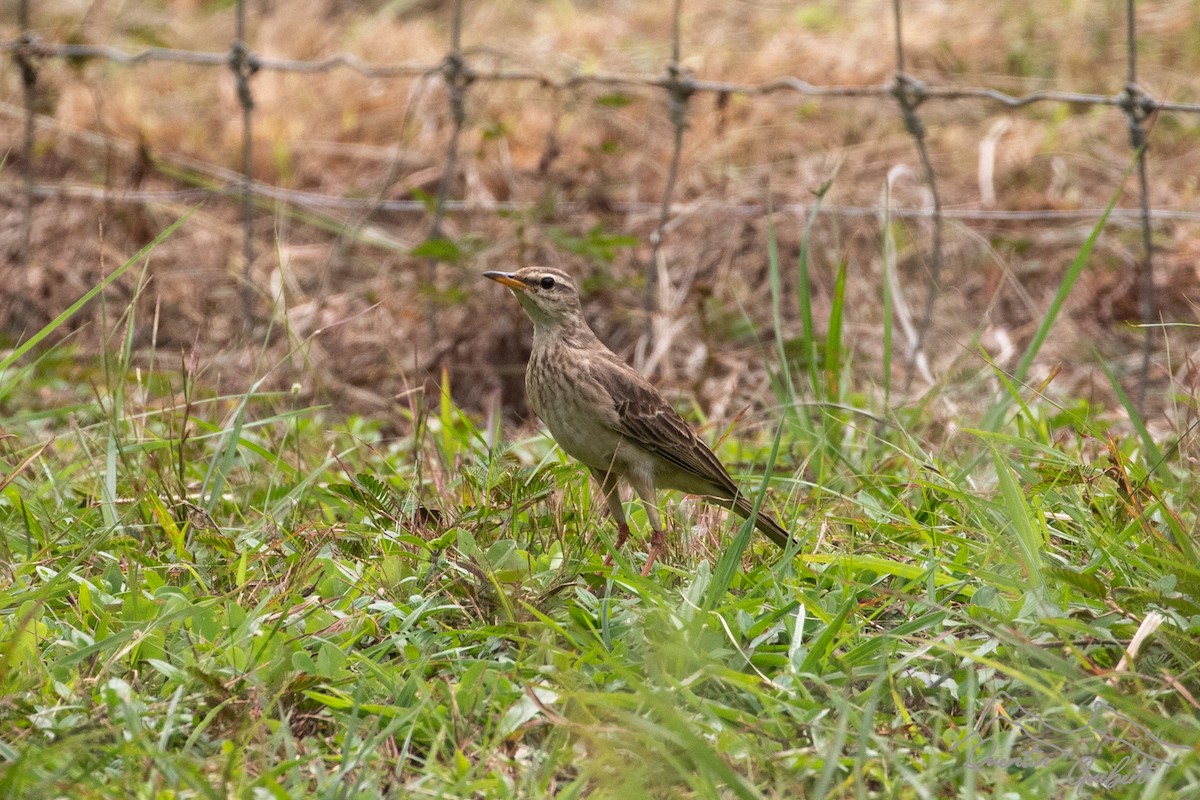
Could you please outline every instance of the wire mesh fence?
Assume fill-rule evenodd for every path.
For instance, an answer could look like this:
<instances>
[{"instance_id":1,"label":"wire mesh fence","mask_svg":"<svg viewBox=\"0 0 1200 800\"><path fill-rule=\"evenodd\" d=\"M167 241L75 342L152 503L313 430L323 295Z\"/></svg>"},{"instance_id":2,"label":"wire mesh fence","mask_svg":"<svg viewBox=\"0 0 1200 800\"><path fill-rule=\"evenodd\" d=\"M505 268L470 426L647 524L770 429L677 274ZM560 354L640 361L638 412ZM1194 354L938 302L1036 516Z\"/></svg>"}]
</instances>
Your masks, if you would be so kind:
<instances>
[{"instance_id":1,"label":"wire mesh fence","mask_svg":"<svg viewBox=\"0 0 1200 800\"><path fill-rule=\"evenodd\" d=\"M234 37L221 52L153 47L133 51L105 44L42 40L35 19L39 4L19 0L16 36L2 46L18 73L23 97L19 184L5 183L4 192L18 193L21 211L14 252L17 265L28 264L39 202L54 196L130 204L189 202L206 198L228 198L239 203L245 315L254 316L255 293L250 268L255 259L256 224L261 202L309 210L345 212L360 222L380 211L428 213L427 241L443 240L446 216L461 212L518 213L529 209L521 200L494 200L483 206L454 197L469 97L493 84L532 84L558 98L588 89L661 92L671 133L660 196L654 199L630 198L612 203L620 211L653 215L655 222L640 260L648 319L662 302L660 280L670 272L662 251L674 218L688 207L677 196L681 159L689 144L689 126L700 98L709 97L719 109L738 97L750 102L778 95L892 105L910 139L930 202L915 208L889 208L890 216L928 219L926 286L919 321L908 347L911 381L941 294L946 220L1013 222L1100 219L1102 208L1026 209L947 207L929 146L927 111L933 104L973 103L1007 111L1047 105L1109 109L1125 118L1138 195L1137 207L1116 209L1111 220L1138 226L1141 255L1137 258L1138 312L1145 329L1138 386L1139 405L1144 402L1156 322L1153 227L1158 221L1200 221L1200 211L1185 208L1153 209L1150 199L1151 177L1148 161L1151 125L1159 114L1200 115L1200 104L1153 97L1139 82L1137 11L1134 0L1126 0L1124 22L1126 60L1121 90L1113 95L1050 88L1015 94L984 86L942 85L920 80L907 70L904 2L891 0L893 72L878 85L826 85L790 75L743 83L707 79L689 68L682 35L683 0L673 2L668 58L659 73L610 72L594 67L572 71L510 66L486 48L464 44L464 14L475 4L449 3L449 35L443 59L429 62L376 63L345 51L310 61L259 53L248 32L248 15L255 13L253 0L236 0ZM209 179L205 187L166 191L124 190L116 197L104 187L39 181L38 142L43 66L55 60L76 65L101 61L122 69L166 63L198 68L197 80L206 80L203 70L227 71L234 84L240 116L240 169L234 171L209 163L197 165ZM336 195L279 186L256 179L252 154L259 103L255 82L266 73L311 75L347 72L366 82L405 79L439 83L448 103L450 124L432 197L420 199ZM725 201L713 206L722 214L754 216L767 213L767 202ZM825 204L821 214L876 217L879 206ZM434 277L440 257L438 248L413 248ZM818 205L792 202L772 209L807 217ZM100 134L80 133L110 146L114 143ZM573 201L564 201L558 211L570 214ZM428 324L437 331L436 303ZM380 242L387 239L386 232L374 232Z\"/></svg>"}]
</instances>

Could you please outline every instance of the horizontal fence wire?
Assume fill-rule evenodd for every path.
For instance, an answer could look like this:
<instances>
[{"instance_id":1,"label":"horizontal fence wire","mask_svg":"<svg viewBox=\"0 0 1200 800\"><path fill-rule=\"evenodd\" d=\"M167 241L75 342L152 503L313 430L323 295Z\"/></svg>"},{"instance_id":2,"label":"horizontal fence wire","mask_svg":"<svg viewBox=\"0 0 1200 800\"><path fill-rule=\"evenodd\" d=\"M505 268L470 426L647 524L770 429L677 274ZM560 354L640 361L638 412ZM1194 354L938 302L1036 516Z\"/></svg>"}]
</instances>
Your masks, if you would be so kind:
<instances>
[{"instance_id":1,"label":"horizontal fence wire","mask_svg":"<svg viewBox=\"0 0 1200 800\"><path fill-rule=\"evenodd\" d=\"M152 205L164 203L193 203L212 198L239 198L245 189L257 198L319 212L343 212L359 214L376 211L403 214L428 214L428 203L419 200L352 197L282 187L252 179L245 187L240 173L181 155L164 154L158 158L204 176L216 185L175 190L143 190L68 183L32 183L30 190L35 199L62 198L131 205ZM880 207L831 203L776 203L769 208L764 203L739 203L726 200L700 199L671 202L670 215L728 214L738 216L761 216L771 211L805 217L818 208L821 214L850 218L877 218ZM1097 221L1105 212L1105 207L1018 210L993 208L956 208L952 206L942 209L945 219L966 222L1009 222L1088 223ZM38 127L52 129L55 134L97 147L113 147L130 156L136 153L137 144L106 134L68 128L50 120L35 117ZM465 201L448 198L443 206L447 214L517 213L535 211L536 203L504 200ZM606 205L618 213L646 217L660 213L660 202L607 200ZM1200 210L1151 208L1149 218L1154 222L1200 222ZM927 220L934 216L931 207L894 207L888 214L896 219ZM1141 209L1117 207L1109 214L1110 223L1138 224L1142 217ZM582 213L590 208L586 201L564 200L557 205L565 213ZM0 102L0 118L24 119L24 108Z\"/></svg>"},{"instance_id":2,"label":"horizontal fence wire","mask_svg":"<svg viewBox=\"0 0 1200 800\"><path fill-rule=\"evenodd\" d=\"M19 261L28 259L34 199L61 197L128 203L192 202L205 196L241 197L247 316L251 315L250 270L253 259L253 216L255 200L267 200L332 214L357 213L362 220L373 211L428 213L427 205L420 201L350 198L286 189L253 180L250 149L253 134L252 76L262 72L313 74L347 70L368 79L441 78L450 99L452 125L438 188L430 238L441 237L443 216L454 213L525 211L534 205L508 202L468 203L451 198L449 189L458 157L459 139L465 124L464 97L470 87L482 83L530 82L558 93L588 87L657 89L666 92L673 132L667 183L659 203L609 203L613 210L655 218L649 262L644 265L647 310L654 316L659 281L667 272L661 260L662 241L671 217L715 213L753 216L768 213L766 205L707 201L677 202L672 198L686 137L688 100L696 94L757 97L790 93L803 97L895 102L914 142L933 208L892 209L891 217L932 219L928 291L916 339L908 343L910 383L939 294L944 220L976 221L1079 222L1098 220L1105 209L1042 210L962 209L943 207L919 109L929 102L978 101L1004 109L1020 109L1037 104L1110 107L1124 112L1137 160L1139 208L1113 210L1109 220L1141 227L1140 314L1147 329L1137 396L1139 406L1144 403L1155 311L1151 226L1154 221L1199 221L1200 211L1151 208L1148 200L1147 123L1158 113L1200 114L1200 104L1160 100L1138 85L1135 0L1126 0L1127 69L1123 91L1112 95L1043 89L1017 95L983 86L934 85L907 74L900 0L893 0L896 69L890 81L874 86L819 85L788 74L758 83L707 80L694 75L681 65L680 23L683 1L674 0L669 62L662 74L636 74L600 71L572 72L482 65L475 62L505 58L493 48L462 46L463 1L454 2L448 54L437 63L376 64L345 52L314 60L278 58L256 53L246 38L246 0L236 0L236 36L225 53L154 47L133 51L107 45L45 42L33 34L29 17L30 0L19 0L20 37L0 45L22 74L24 109L0 103L0 116L24 116L23 212ZM50 58L80 62L99 59L133 68L158 62L229 69L235 78L242 119L241 173L181 158L175 160L214 178L215 187L164 192L112 190L80 185L36 183L31 161L39 125L51 124L35 115L39 63ZM820 213L849 216L876 217L880 208L821 204ZM770 207L772 211L808 215L817 205L791 203ZM375 229L362 236L385 246L406 246ZM563 211L585 210L586 204L565 202ZM136 147L103 135L104 144ZM101 137L90 132L68 131L79 138ZM430 262L431 279L436 279L436 264Z\"/></svg>"},{"instance_id":3,"label":"horizontal fence wire","mask_svg":"<svg viewBox=\"0 0 1200 800\"><path fill-rule=\"evenodd\" d=\"M193 203L212 198L240 198L244 188L237 181L225 187L157 191L113 189L84 184L33 184L32 195L38 199L63 198L132 205L151 205L169 203ZM313 211L340 212L384 211L402 214L428 215L429 207L424 201L397 199L374 200L348 197L285 188L253 181L248 189L253 196ZM670 216L729 215L751 217L764 215L770 212L805 217L815 211L827 216L853 218L877 218L881 207L825 203L779 203L771 205L710 200L672 202L669 207ZM966 222L1093 223L1105 213L1105 208L1052 209L1038 210L960 209L949 207L940 212L945 219ZM535 203L508 201L474 202L449 199L443 204L446 213L465 214L505 213L512 214L537 211ZM626 215L657 218L663 206L658 202L605 200L605 208ZM1200 211L1150 209L1149 220L1156 222L1200 222ZM1141 225L1142 211L1137 208L1114 208L1109 215L1109 222L1137 226ZM930 220L935 214L931 208L897 207L888 211L890 217L914 220ZM594 207L585 201L563 200L555 206L565 214L585 212Z\"/></svg>"},{"instance_id":4,"label":"horizontal fence wire","mask_svg":"<svg viewBox=\"0 0 1200 800\"><path fill-rule=\"evenodd\" d=\"M132 52L112 46L46 43L32 37L0 43L0 50L14 56L79 60L100 59L131 66L160 61L228 69L231 57L229 52L204 52L152 47ZM473 82L531 82L553 89L571 89L589 85L605 87L670 89L674 80L669 74L647 75L599 71L561 74L529 68L490 68L474 66L467 62L461 69ZM924 100L981 100L1012 109L1043 103L1121 107L1127 102L1123 92L1111 95L1055 90L1040 90L1014 95L994 88L973 86L944 86L915 82ZM267 57L251 52L246 57L256 70L286 73L328 73L342 68L368 78L379 79L424 77L441 73L445 63L372 64L351 53L340 53L317 61ZM788 93L814 97L894 100L892 86L823 86L792 76L782 76L759 83L744 83L693 78L690 82L692 92L752 96ZM1161 100L1146 95L1142 101L1149 110L1200 114L1200 104ZM485 47L464 47L461 53L466 59L493 51Z\"/></svg>"},{"instance_id":5,"label":"horizontal fence wire","mask_svg":"<svg viewBox=\"0 0 1200 800\"><path fill-rule=\"evenodd\" d=\"M228 185L163 192L114 189L64 184L38 184L27 169L33 198L70 197L132 204L195 200L213 197L235 196L245 191L262 198L313 208L354 211L428 212L427 204L413 200L375 200L288 189L252 180L244 182L244 176L212 164L175 156L162 156L223 181ZM29 52L50 57L75 58L80 54L134 64L152 61L191 63L185 56L205 56L194 63L230 68L229 54L152 49L129 55L111 47L74 45L23 45L8 41L2 48L25 59ZM942 89L923 87L926 98L993 100L1008 108L1039 102L1086 103L1120 108L1129 104L1125 92L1111 96L1042 91L1014 97L991 89ZM1103 208L1021 210L997 209L958 209L949 206L940 212L945 218L967 221L1053 221L1096 220L1105 212ZM122 146L132 153L137 145L110 135L70 129L8 103L0 103L0 117L27 119L32 140L35 127L52 127L56 132L95 145ZM728 90L748 94L769 93L778 81L795 81L798 93L819 96L895 99L893 88L816 87L791 78ZM327 71L343 63L356 64L357 58L344 54L321 61L262 60L249 53L246 59L260 68L289 72ZM545 85L561 89L586 84L656 87L668 86L671 81L627 76L581 75L565 81L541 80ZM476 203L446 199L443 204L446 212L528 211L535 204L504 201ZM670 204L671 213L703 206L735 214L762 214L767 210L764 204L702 201ZM375 77L437 75L444 67L440 64L423 67L373 67L357 64L353 71ZM1162 102L1144 96L1137 102L1143 113L1161 111L1200 114L1200 104ZM841 205L827 202L820 205L822 213L847 216L877 216L879 207ZM1200 221L1200 211L1155 208L1149 211L1149 218L1156 221ZM609 201L616 210L633 213L662 208L661 204ZM923 208L898 208L889 212L894 216L913 219L933 218L935 211ZM690 83L694 91L726 91L731 84L695 80ZM1116 220L1141 217L1141 211L1115 208L1110 218ZM806 204L775 205L775 211L803 212L814 207ZM500 73L471 72L475 80L508 80ZM585 204L564 200L563 209L581 211Z\"/></svg>"}]
</instances>

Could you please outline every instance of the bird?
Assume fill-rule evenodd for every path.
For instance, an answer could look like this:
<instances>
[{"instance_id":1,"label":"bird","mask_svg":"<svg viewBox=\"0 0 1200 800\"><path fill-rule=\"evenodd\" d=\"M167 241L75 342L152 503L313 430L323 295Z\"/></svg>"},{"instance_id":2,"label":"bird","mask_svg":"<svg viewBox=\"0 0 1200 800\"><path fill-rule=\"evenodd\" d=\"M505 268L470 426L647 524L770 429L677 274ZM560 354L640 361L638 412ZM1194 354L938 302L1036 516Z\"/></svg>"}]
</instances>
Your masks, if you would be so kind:
<instances>
[{"instance_id":1,"label":"bird","mask_svg":"<svg viewBox=\"0 0 1200 800\"><path fill-rule=\"evenodd\" d=\"M649 575L657 558L665 551L665 539L655 497L659 489L671 489L707 498L747 519L754 515L755 527L783 549L792 540L788 531L761 509L755 514L751 500L743 494L716 455L657 389L601 341L583 317L578 287L570 275L555 268L531 266L509 272L489 271L482 275L510 289L534 324L532 348L524 376L529 403L563 451L587 467L598 485L619 531L614 550L620 550L630 534L617 483L625 480L642 501L651 527L651 539L642 575Z\"/></svg>"}]
</instances>

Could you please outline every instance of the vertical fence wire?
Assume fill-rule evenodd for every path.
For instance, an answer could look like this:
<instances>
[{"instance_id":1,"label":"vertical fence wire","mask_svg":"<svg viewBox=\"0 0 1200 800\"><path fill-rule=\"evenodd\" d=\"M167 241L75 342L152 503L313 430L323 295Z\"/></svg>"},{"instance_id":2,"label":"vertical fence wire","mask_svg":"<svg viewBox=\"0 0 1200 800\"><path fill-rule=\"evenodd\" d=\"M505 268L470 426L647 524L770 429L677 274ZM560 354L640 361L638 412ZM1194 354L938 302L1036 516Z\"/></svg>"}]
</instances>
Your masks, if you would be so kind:
<instances>
[{"instance_id":1,"label":"vertical fence wire","mask_svg":"<svg viewBox=\"0 0 1200 800\"><path fill-rule=\"evenodd\" d=\"M447 203L457 167L460 137L465 123L465 95L472 78L461 49L461 38L463 14L463 0L455 0L452 19L450 51L443 61L441 69L442 77L446 84L450 106L452 127L447 146L445 166L440 179L436 196L430 238L442 238Z\"/></svg>"},{"instance_id":2,"label":"vertical fence wire","mask_svg":"<svg viewBox=\"0 0 1200 800\"><path fill-rule=\"evenodd\" d=\"M924 85L906 73L902 25L901 0L893 0L897 72L891 90L900 107L906 130L913 137L922 167L923 177L929 189L933 204L931 252L929 266L929 280L923 312L916 334L916 340L911 342L905 382L905 392L910 391L932 320L935 304L940 291L943 260L943 232L944 222L939 188L927 146L925 126L916 111L928 96Z\"/></svg>"},{"instance_id":3,"label":"vertical fence wire","mask_svg":"<svg viewBox=\"0 0 1200 800\"><path fill-rule=\"evenodd\" d=\"M1144 413L1152 350L1156 309L1156 289L1153 271L1153 252L1147 159L1148 139L1145 123L1156 107L1153 100L1142 91L1137 81L1137 55L1136 18L1134 0L1127 0L1127 75L1121 106L1126 116L1130 138L1130 143L1136 154L1139 191L1142 244L1142 257L1139 294L1139 316L1144 327L1141 362L1138 375L1137 408L1140 413Z\"/></svg>"},{"instance_id":4,"label":"vertical fence wire","mask_svg":"<svg viewBox=\"0 0 1200 800\"><path fill-rule=\"evenodd\" d=\"M241 208L243 235L243 276L242 297L244 318L242 323L248 327L253 322L255 293L251 274L254 256L252 151L253 117L254 103L248 80L257 70L257 59L249 50L246 44L246 4L248 0L238 0L236 6L236 27L235 38L230 47L229 64L235 80L237 95L242 113L241 170Z\"/></svg>"},{"instance_id":5,"label":"vertical fence wire","mask_svg":"<svg viewBox=\"0 0 1200 800\"><path fill-rule=\"evenodd\" d=\"M684 134L687 124L688 101L696 89L694 77L680 64L682 0L674 0L671 54L671 60L668 65L665 86L668 96L670 118L674 129L672 155L670 160L657 224L650 237L651 253L645 269L645 308L647 312L647 345L652 341L654 315L659 309L659 261L665 229L669 218L671 205L680 165Z\"/></svg>"},{"instance_id":6,"label":"vertical fence wire","mask_svg":"<svg viewBox=\"0 0 1200 800\"><path fill-rule=\"evenodd\" d=\"M438 186L429 236L430 241L445 238L443 228L450 191L456 174L461 134L466 122L465 104L467 91L474 78L462 52L463 0L455 0L452 13L450 51L441 64L441 74L447 89L451 115L451 130L447 146L445 162ZM440 340L438 303L428 303L428 326L431 340L436 346ZM436 285L438 258L435 254L427 260L426 279L431 286Z\"/></svg>"},{"instance_id":7,"label":"vertical fence wire","mask_svg":"<svg viewBox=\"0 0 1200 800\"><path fill-rule=\"evenodd\" d=\"M25 108L22 150L23 186L23 203L17 257L17 265L22 268L27 267L30 257L32 234L34 175L33 165L35 132L35 110L38 74L32 50L33 38L30 23L30 0L19 0L19 24L21 31L21 43L25 48L14 51L14 60L21 74Z\"/></svg>"}]
</instances>

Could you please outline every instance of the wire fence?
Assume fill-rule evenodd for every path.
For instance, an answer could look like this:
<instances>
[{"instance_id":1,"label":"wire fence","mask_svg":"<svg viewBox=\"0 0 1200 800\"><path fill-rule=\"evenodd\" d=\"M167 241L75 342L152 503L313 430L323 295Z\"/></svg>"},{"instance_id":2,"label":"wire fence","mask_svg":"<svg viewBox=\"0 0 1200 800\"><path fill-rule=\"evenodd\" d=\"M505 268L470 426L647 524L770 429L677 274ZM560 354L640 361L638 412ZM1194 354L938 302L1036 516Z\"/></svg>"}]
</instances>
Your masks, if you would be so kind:
<instances>
[{"instance_id":1,"label":"wire fence","mask_svg":"<svg viewBox=\"0 0 1200 800\"><path fill-rule=\"evenodd\" d=\"M935 313L944 259L944 221L948 219L1009 220L1097 219L1101 209L1017 211L998 209L944 209L938 175L930 157L923 111L928 103L973 100L1009 110L1040 104L1110 107L1123 113L1136 162L1139 208L1116 210L1111 218L1127 220L1141 228L1141 256L1138 264L1141 320L1146 326L1138 387L1138 406L1144 405L1155 318L1152 223L1156 219L1200 220L1200 212L1152 209L1149 201L1148 125L1161 112L1200 115L1200 103L1173 102L1155 98L1139 85L1135 1L1126 0L1126 66L1123 91L1112 95L1053 90L1014 94L987 87L930 85L907 73L902 0L891 0L896 68L887 84L870 86L818 85L789 74L755 84L707 80L685 68L681 37L682 0L674 0L669 60L661 74L634 74L598 71L567 73L484 65L486 50L462 45L464 0L454 0L447 54L437 63L376 64L345 52L314 61L277 58L257 53L247 38L248 0L237 0L235 35L226 52L205 52L156 47L130 52L113 46L40 41L31 24L32 0L19 0L19 37L1 45L19 71L24 99L21 161L23 172L18 263L28 262L37 201L53 196L95 197L127 203L154 203L217 195L240 199L246 316L254 310L249 270L254 258L254 211L256 198L308 208L335 209L367 213L379 210L414 211L426 208L418 201L342 197L282 188L255 180L251 150L255 129L254 76L265 71L310 74L347 70L365 79L440 78L449 100L451 126L433 206L429 237L441 237L446 214L471 210L471 206L450 196L466 120L466 97L481 83L531 82L557 92L569 92L585 86L663 91L673 132L665 187L658 202L618 204L626 210L657 211L648 257L640 267L646 277L646 310L653 311L660 302L657 289L664 265L660 250L673 216L684 209L674 199L681 155L687 145L690 107L697 95L760 97L785 93L814 98L842 98L894 103L918 156L922 179L932 198L931 209L891 209L891 216L930 217L932 222L928 256L929 272L922 315L914 341L909 342L910 381ZM37 184L35 159L41 64L50 59L79 61L98 59L125 66L164 62L230 71L241 111L241 170L237 175L208 164L206 170L224 180L224 186L168 192L125 192L116 199L100 188ZM880 212L875 207L823 206L822 213L873 216ZM725 213L759 215L768 210L760 204L723 205ZM521 210L521 203L490 203L488 211ZM774 209L808 214L814 207L793 204ZM432 275L438 259L430 257L427 267Z\"/></svg>"}]
</instances>

